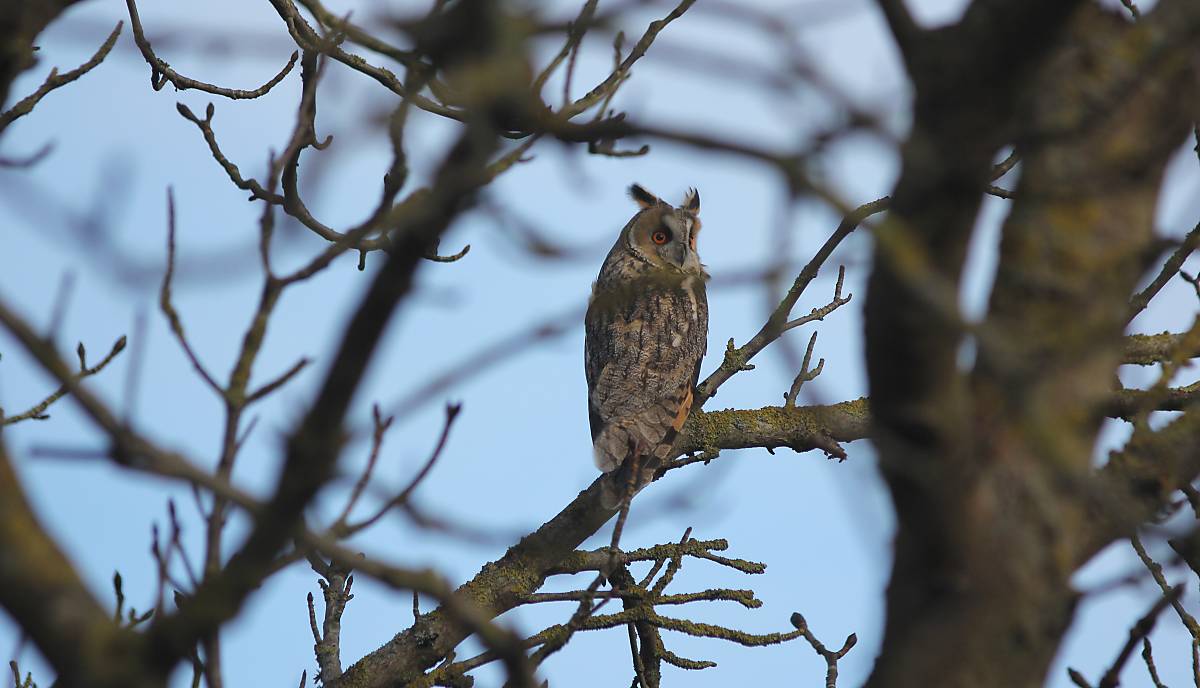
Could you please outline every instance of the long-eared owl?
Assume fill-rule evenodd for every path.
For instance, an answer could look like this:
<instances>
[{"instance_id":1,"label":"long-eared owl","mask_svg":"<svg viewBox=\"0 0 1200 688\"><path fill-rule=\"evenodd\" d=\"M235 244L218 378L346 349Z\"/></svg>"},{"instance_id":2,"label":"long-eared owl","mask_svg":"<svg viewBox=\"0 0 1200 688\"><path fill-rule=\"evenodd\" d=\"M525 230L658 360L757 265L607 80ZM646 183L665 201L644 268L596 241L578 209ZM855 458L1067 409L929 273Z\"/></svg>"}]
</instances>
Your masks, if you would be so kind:
<instances>
[{"instance_id":1,"label":"long-eared owl","mask_svg":"<svg viewBox=\"0 0 1200 688\"><path fill-rule=\"evenodd\" d=\"M707 344L708 312L705 283L707 276L695 248L700 229L698 192L690 190L679 207L673 207L636 184L628 191L641 208L626 224L606 258L594 285L585 320L585 367L589 393L588 404L595 463L605 474L602 497L605 508L616 509L631 486L635 492L649 482L659 464L669 457L670 450L691 409L700 366Z\"/></svg>"}]
</instances>

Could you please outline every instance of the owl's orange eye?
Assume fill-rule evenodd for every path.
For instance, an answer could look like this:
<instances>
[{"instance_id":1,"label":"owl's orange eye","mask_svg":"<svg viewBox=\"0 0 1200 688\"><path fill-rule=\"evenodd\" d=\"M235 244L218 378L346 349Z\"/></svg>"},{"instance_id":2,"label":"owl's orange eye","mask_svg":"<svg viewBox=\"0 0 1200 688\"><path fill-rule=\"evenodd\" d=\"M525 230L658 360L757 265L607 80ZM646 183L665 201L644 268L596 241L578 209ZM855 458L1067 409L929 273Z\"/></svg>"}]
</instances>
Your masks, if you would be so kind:
<instances>
[{"instance_id":1,"label":"owl's orange eye","mask_svg":"<svg viewBox=\"0 0 1200 688\"><path fill-rule=\"evenodd\" d=\"M653 243L657 245L664 245L669 241L670 235L664 230L661 229L654 232L651 236Z\"/></svg>"}]
</instances>

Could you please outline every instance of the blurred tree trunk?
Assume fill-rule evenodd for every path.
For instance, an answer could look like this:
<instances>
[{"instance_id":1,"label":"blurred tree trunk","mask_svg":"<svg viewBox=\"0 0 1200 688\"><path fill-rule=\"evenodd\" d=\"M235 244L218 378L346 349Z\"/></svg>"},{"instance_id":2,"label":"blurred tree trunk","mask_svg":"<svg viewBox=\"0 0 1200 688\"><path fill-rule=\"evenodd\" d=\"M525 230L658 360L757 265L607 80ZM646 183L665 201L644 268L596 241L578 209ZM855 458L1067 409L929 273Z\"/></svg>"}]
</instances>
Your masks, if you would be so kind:
<instances>
[{"instance_id":1,"label":"blurred tree trunk","mask_svg":"<svg viewBox=\"0 0 1200 688\"><path fill-rule=\"evenodd\" d=\"M881 229L866 307L867 355L877 445L899 516L895 569L888 589L887 632L870 686L1005 686L1041 684L1072 617L1076 596L1069 578L1096 550L1091 530L1103 527L1108 539L1127 533L1148 514L1123 512L1116 495L1105 495L1091 472L1091 454L1120 357L1129 299L1153 252L1154 210L1166 161L1183 141L1196 114L1200 4L1167 0L1136 25L1082 3L974 3L963 22L928 41L908 43L918 106L890 216ZM970 331L957 317L958 279L992 160L1004 143L1014 143L1022 161L1020 180L1003 234L1000 263L987 321ZM969 336L978 351L973 372L960 369L956 355ZM989 9L1008 14L1012 34L995 25ZM1163 462L1190 449L1181 443L1164 451Z\"/></svg>"}]
</instances>

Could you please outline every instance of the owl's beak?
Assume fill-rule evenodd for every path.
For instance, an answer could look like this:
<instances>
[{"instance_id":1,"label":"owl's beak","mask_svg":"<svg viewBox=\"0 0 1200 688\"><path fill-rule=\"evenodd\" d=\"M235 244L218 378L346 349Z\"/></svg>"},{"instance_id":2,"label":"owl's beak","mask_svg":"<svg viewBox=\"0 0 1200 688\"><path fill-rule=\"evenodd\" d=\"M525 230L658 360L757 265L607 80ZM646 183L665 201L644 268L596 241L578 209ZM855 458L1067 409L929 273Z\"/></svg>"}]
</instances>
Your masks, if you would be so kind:
<instances>
[{"instance_id":1,"label":"owl's beak","mask_svg":"<svg viewBox=\"0 0 1200 688\"><path fill-rule=\"evenodd\" d=\"M688 233L685 241L676 241L670 248L669 254L665 257L683 271L694 271L700 269L700 262L695 248L696 244L696 237L699 227L698 221L675 217L667 217L665 222L677 235L684 232Z\"/></svg>"},{"instance_id":2,"label":"owl's beak","mask_svg":"<svg viewBox=\"0 0 1200 688\"><path fill-rule=\"evenodd\" d=\"M677 242L671 247L670 258L672 262L682 269L686 269L688 260L694 253L690 248L688 244L683 242Z\"/></svg>"}]
</instances>

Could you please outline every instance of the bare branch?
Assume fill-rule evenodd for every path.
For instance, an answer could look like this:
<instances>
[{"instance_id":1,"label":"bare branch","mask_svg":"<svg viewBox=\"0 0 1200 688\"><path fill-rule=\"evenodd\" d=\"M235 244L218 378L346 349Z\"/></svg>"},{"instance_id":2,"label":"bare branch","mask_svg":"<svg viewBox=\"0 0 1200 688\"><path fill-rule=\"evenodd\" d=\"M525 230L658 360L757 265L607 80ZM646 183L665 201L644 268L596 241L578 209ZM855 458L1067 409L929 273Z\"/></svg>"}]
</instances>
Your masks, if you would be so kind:
<instances>
[{"instance_id":1,"label":"bare branch","mask_svg":"<svg viewBox=\"0 0 1200 688\"><path fill-rule=\"evenodd\" d=\"M42 98L52 91L75 81L101 63L113 48L123 28L123 22L119 22L93 56L77 68L60 75L57 68L53 69L42 84L30 95L18 102L10 109L0 113L0 134L4 131L10 124L21 117L30 113ZM50 151L46 147L26 160L15 166L32 165Z\"/></svg>"},{"instance_id":2,"label":"bare branch","mask_svg":"<svg viewBox=\"0 0 1200 688\"><path fill-rule=\"evenodd\" d=\"M1148 637L1142 638L1143 649L1141 655L1155 688L1166 688L1159 677L1153 656L1152 646Z\"/></svg>"},{"instance_id":3,"label":"bare branch","mask_svg":"<svg viewBox=\"0 0 1200 688\"><path fill-rule=\"evenodd\" d=\"M265 384L258 389L250 393L246 398L247 406L268 396L284 386L307 366L311 361L307 358L301 358L286 371L277 378Z\"/></svg>"},{"instance_id":4,"label":"bare branch","mask_svg":"<svg viewBox=\"0 0 1200 688\"><path fill-rule=\"evenodd\" d=\"M260 87L250 90L231 89L199 81L179 74L153 52L150 41L145 37L136 5L134 0L126 0L127 8L136 45L151 68L151 86L156 91L160 90L169 82L178 90L194 89L232 99L253 99L263 96L284 79L294 66L299 56L298 52L293 52L286 65L273 77Z\"/></svg>"},{"instance_id":5,"label":"bare branch","mask_svg":"<svg viewBox=\"0 0 1200 688\"><path fill-rule=\"evenodd\" d=\"M175 267L176 239L176 216L173 189L168 186L167 193L168 227L166 268L160 290L159 305L175 338L201 379L221 398L225 398L225 391L207 370L192 347L185 332L180 318L172 303L171 296L171 285Z\"/></svg>"},{"instance_id":6,"label":"bare branch","mask_svg":"<svg viewBox=\"0 0 1200 688\"><path fill-rule=\"evenodd\" d=\"M344 518L349 512L349 506L334 528L335 532L340 530L347 534L358 532L374 524L390 511L407 503L413 493L429 474L441 455L447 443L452 427L462 408L462 404L447 404L445 411L445 422L434 449L419 471L411 480L407 486L391 499L372 516L356 524L345 525ZM381 427L376 408L376 437L382 438L381 432L386 430L393 417L389 417ZM374 460L368 462L368 469L363 476L369 476L370 467ZM377 449L373 449L372 458L377 453ZM341 523L345 528L338 528Z\"/></svg>"},{"instance_id":7,"label":"bare branch","mask_svg":"<svg viewBox=\"0 0 1200 688\"><path fill-rule=\"evenodd\" d=\"M804 355L800 371L795 378L788 392L784 394L785 405L795 407L798 399L799 393L804 383L814 380L822 372L825 359L821 358L816 368L810 371L809 367L818 332L814 331L811 336Z\"/></svg>"},{"instance_id":8,"label":"bare branch","mask_svg":"<svg viewBox=\"0 0 1200 688\"><path fill-rule=\"evenodd\" d=\"M913 51L917 49L923 32L911 16L903 0L877 0L877 4L884 15L905 61L909 62L914 59Z\"/></svg>"},{"instance_id":9,"label":"bare branch","mask_svg":"<svg viewBox=\"0 0 1200 688\"><path fill-rule=\"evenodd\" d=\"M836 688L838 673L838 661L846 655L857 643L857 636L853 632L848 636L839 650L835 651L828 650L822 642L818 640L812 632L803 616L798 612L791 615L790 620L792 624L810 644L816 653L822 657L827 663L826 688Z\"/></svg>"},{"instance_id":10,"label":"bare branch","mask_svg":"<svg viewBox=\"0 0 1200 688\"><path fill-rule=\"evenodd\" d=\"M1098 684L1098 688L1116 688L1120 682L1120 673L1136 647L1148 636L1155 626L1158 616L1169 604L1176 604L1183 591L1183 586L1177 586L1168 592L1164 593L1144 616L1140 618L1130 630L1128 639L1111 666L1105 673Z\"/></svg>"},{"instance_id":11,"label":"bare branch","mask_svg":"<svg viewBox=\"0 0 1200 688\"><path fill-rule=\"evenodd\" d=\"M0 548L6 553L0 559L0 603L36 644L43 655L55 669L64 685L122 686L139 685L148 678L140 662L113 662L111 652L118 648L136 652L137 640L133 633L119 627L91 594L70 563L39 522L27 501L2 441L0 441Z\"/></svg>"},{"instance_id":12,"label":"bare branch","mask_svg":"<svg viewBox=\"0 0 1200 688\"><path fill-rule=\"evenodd\" d=\"M1179 274L1184 263L1200 245L1200 224L1197 224L1184 238L1176 250L1169 256L1158 274L1145 289L1139 292L1131 299L1127 319L1131 320L1144 310L1150 302L1175 275Z\"/></svg>"},{"instance_id":13,"label":"bare branch","mask_svg":"<svg viewBox=\"0 0 1200 688\"><path fill-rule=\"evenodd\" d=\"M807 287L815 278L821 267L841 241L858 227L866 218L887 208L890 202L890 198L885 197L858 207L850 214L846 216L838 227L801 271L785 296L759 331L744 346L728 351L723 364L698 386L696 394L697 408L714 395L720 386L737 372L743 370L748 361L793 325L789 325L789 316L796 303ZM826 306L831 311L839 307L841 276L838 285L832 307ZM817 320L820 309L805 317Z\"/></svg>"},{"instance_id":14,"label":"bare branch","mask_svg":"<svg viewBox=\"0 0 1200 688\"><path fill-rule=\"evenodd\" d=\"M669 24L680 17L694 4L695 0L683 0L662 19L651 23L617 70L616 70L587 94L574 102L558 114L565 119L569 119L585 111L605 99L609 92L617 88L636 62L641 59L663 29Z\"/></svg>"},{"instance_id":15,"label":"bare branch","mask_svg":"<svg viewBox=\"0 0 1200 688\"><path fill-rule=\"evenodd\" d=\"M84 349L81 341L77 349L80 354L80 370L69 382L65 382L54 392L33 407L24 412L11 416L5 416L0 409L0 426L5 426L28 420L45 420L50 418L45 412L49 407L72 390L84 379L101 371L119 354L126 348L126 336L121 336L116 340L108 353L99 363L91 367L86 366L83 353Z\"/></svg>"}]
</instances>

